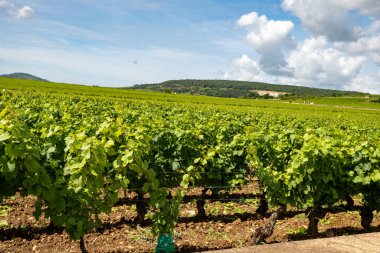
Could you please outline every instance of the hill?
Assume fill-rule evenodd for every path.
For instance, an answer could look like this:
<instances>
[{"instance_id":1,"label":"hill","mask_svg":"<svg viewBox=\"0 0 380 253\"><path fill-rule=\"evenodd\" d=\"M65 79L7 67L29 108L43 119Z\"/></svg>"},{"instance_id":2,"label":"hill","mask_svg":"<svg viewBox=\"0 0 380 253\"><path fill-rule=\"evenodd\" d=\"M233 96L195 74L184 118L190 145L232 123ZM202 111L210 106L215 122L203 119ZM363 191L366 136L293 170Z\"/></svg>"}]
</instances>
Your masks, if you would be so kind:
<instances>
[{"instance_id":1,"label":"hill","mask_svg":"<svg viewBox=\"0 0 380 253\"><path fill-rule=\"evenodd\" d=\"M48 80L44 79L41 78L27 73L12 73L14 74L10 74L0 75L0 77L14 78L19 79L31 80L42 81L48 82Z\"/></svg>"},{"instance_id":2,"label":"hill","mask_svg":"<svg viewBox=\"0 0 380 253\"><path fill-rule=\"evenodd\" d=\"M238 81L220 80L199 80L187 79L185 80L172 80L154 84L141 84L130 87L125 87L128 89L134 89L155 91L159 92L180 93L211 96L237 98L255 98L262 97L266 98L277 97L285 98L304 97L325 97L366 95L367 94L358 92L337 90L313 88L300 86L284 85L272 84L257 82Z\"/></svg>"}]
</instances>

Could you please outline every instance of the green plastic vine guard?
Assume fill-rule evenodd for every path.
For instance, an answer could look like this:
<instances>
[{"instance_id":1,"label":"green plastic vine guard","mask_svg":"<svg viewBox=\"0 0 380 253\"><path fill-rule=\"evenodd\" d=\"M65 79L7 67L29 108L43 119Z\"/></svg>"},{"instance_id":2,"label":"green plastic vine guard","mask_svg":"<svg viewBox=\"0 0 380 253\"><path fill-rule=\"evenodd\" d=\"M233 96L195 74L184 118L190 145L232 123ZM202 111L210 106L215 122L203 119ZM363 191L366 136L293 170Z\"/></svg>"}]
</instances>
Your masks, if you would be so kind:
<instances>
[{"instance_id":1,"label":"green plastic vine guard","mask_svg":"<svg viewBox=\"0 0 380 253\"><path fill-rule=\"evenodd\" d=\"M174 243L173 242L172 235L168 234L159 234L158 239L158 244L157 244L155 252L158 253L174 253L175 251Z\"/></svg>"}]
</instances>

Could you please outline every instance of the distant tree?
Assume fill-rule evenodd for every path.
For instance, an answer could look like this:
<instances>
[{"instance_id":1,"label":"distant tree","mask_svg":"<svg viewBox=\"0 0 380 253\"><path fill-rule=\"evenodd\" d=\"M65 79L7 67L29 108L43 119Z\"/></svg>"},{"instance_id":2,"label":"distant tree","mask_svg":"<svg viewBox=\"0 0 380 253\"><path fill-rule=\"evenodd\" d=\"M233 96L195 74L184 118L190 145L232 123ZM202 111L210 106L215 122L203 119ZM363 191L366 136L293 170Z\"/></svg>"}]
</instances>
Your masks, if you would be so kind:
<instances>
[{"instance_id":1,"label":"distant tree","mask_svg":"<svg viewBox=\"0 0 380 253\"><path fill-rule=\"evenodd\" d=\"M273 96L269 95L270 94L265 94L261 97L264 99L273 99Z\"/></svg>"}]
</instances>

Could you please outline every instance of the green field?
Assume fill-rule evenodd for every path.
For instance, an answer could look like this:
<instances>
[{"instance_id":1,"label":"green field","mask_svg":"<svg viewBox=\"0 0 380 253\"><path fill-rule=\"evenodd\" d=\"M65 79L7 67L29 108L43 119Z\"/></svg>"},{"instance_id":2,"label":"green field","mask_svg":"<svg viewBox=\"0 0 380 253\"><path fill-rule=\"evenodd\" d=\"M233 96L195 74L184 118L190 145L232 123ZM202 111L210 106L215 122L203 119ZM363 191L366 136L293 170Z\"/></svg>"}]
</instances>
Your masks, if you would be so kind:
<instances>
[{"instance_id":1,"label":"green field","mask_svg":"<svg viewBox=\"0 0 380 253\"><path fill-rule=\"evenodd\" d=\"M286 110L286 113L301 111L307 111L307 114L312 113L318 114L320 112L328 117L325 113L331 111L345 114L354 113L364 113L364 111L356 110L356 108L363 108L380 109L380 103L369 102L367 97L332 97L314 98L306 100L264 100L250 99L228 98L211 97L196 95L162 93L136 90L128 90L117 88L109 88L81 85L65 84L33 81L5 78L0 78L0 88L22 91L64 95L73 96L73 95L97 98L106 98L110 100L119 100L156 101L174 103L217 106L221 106L224 108L229 107L234 110L236 106L241 110L260 110L260 108L279 110ZM317 105L326 105L324 108L316 107L309 104L306 102L313 102ZM373 113L365 112L371 115Z\"/></svg>"},{"instance_id":2,"label":"green field","mask_svg":"<svg viewBox=\"0 0 380 253\"><path fill-rule=\"evenodd\" d=\"M297 101L234 99L149 92L0 78L0 182L0 201L19 192L37 197L36 218L43 214L55 225L64 228L74 240L81 238L99 224L98 215L110 212L118 199L118 190L125 189L141 196L148 193L150 200L148 204L153 213L153 233L158 234L173 234L174 225L178 216L178 207L188 190L194 188L213 189L213 193L217 194L246 185L249 176L255 176L260 182L260 189L272 206L290 206L307 212L311 221L315 218L315 212L323 206L331 206L345 200L350 196L362 196L364 214L380 209L380 104L366 102L366 98L350 97L312 99L313 105ZM311 223L308 232L315 233L315 223Z\"/></svg>"},{"instance_id":3,"label":"green field","mask_svg":"<svg viewBox=\"0 0 380 253\"><path fill-rule=\"evenodd\" d=\"M313 103L316 105L321 105L330 107L341 108L360 108L373 109L380 110L380 103L373 102L374 100L378 100L380 96L376 95L370 97L366 96L358 97L330 97L316 98L312 98L305 100L300 99L292 101L293 102L306 104L309 103Z\"/></svg>"}]
</instances>

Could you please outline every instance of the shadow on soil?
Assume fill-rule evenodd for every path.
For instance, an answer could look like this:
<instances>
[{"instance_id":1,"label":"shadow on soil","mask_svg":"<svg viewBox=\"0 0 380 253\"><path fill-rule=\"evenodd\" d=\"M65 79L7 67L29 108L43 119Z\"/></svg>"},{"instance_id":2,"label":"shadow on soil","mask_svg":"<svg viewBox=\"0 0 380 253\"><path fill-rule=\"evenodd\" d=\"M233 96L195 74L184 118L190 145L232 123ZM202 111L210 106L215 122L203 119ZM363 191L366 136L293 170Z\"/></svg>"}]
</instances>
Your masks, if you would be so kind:
<instances>
[{"instance_id":1,"label":"shadow on soil","mask_svg":"<svg viewBox=\"0 0 380 253\"><path fill-rule=\"evenodd\" d=\"M12 239L12 238L33 239L38 239L41 235L46 234L62 233L64 229L49 225L48 225L47 226L37 227L28 226L24 227L0 228L0 242ZM262 215L255 213L246 212L242 213L239 213L223 215L209 215L205 217L200 217L196 216L192 217L180 217L178 223L189 223L214 222L231 223L238 219L242 221L253 220L258 220L270 217L271 212L267 212L266 214ZM368 231L361 229L350 227L337 228L329 229L319 234L317 238L324 238L345 235L349 235L360 234L370 232L380 232L380 224L379 226L373 227ZM136 229L137 226L147 227L152 225L152 219L147 219L142 223L138 223L132 219L127 219L123 218L118 221L108 222L104 222L95 232L103 233L107 230L114 228L121 228L124 224ZM343 206L341 207L337 207L326 209L327 212L336 213L343 212L348 210L359 211L361 207L355 206L349 209ZM196 246L184 246L177 252L190 252L206 250L212 250L209 248L199 248ZM281 216L280 220L293 217L304 212L305 211L295 211L291 210L286 212ZM295 241L309 239L306 234L295 234L289 236L289 239Z\"/></svg>"},{"instance_id":2,"label":"shadow on soil","mask_svg":"<svg viewBox=\"0 0 380 253\"><path fill-rule=\"evenodd\" d=\"M49 225L48 226L38 227L31 227L29 226L23 227L1 228L0 231L0 241L4 241L13 239L13 238L32 239L39 239L41 235L45 234L49 234L49 235L57 233L61 234L63 232L63 228L59 228Z\"/></svg>"},{"instance_id":3,"label":"shadow on soil","mask_svg":"<svg viewBox=\"0 0 380 253\"><path fill-rule=\"evenodd\" d=\"M176 248L176 252L181 253L199 252L208 251L216 250L229 249L227 248L222 248L214 247L216 248L204 246L203 247L199 246L187 245L186 245Z\"/></svg>"},{"instance_id":4,"label":"shadow on soil","mask_svg":"<svg viewBox=\"0 0 380 253\"><path fill-rule=\"evenodd\" d=\"M232 193L230 194L222 194L214 196L208 194L204 196L200 197L199 195L187 195L183 198L182 203L186 203L193 202L200 199L207 200L211 202L218 201L222 203L239 200L245 200L249 199L256 200L260 198L262 194L255 194L247 193L243 194L239 193ZM120 198L114 206L131 205L135 204L139 202L144 202L149 203L149 198L140 199L139 200L137 196L132 196L134 197L128 197Z\"/></svg>"},{"instance_id":5,"label":"shadow on soil","mask_svg":"<svg viewBox=\"0 0 380 253\"><path fill-rule=\"evenodd\" d=\"M258 220L263 218L264 217L269 217L270 215L271 214L266 214L263 216L259 214L247 212L243 212L243 213L230 214L222 215L208 215L205 217L196 216L190 217L183 217L179 218L178 223L190 223L211 222L218 222L227 223L225 224L231 223L236 220L239 219L242 221L253 220Z\"/></svg>"}]
</instances>

